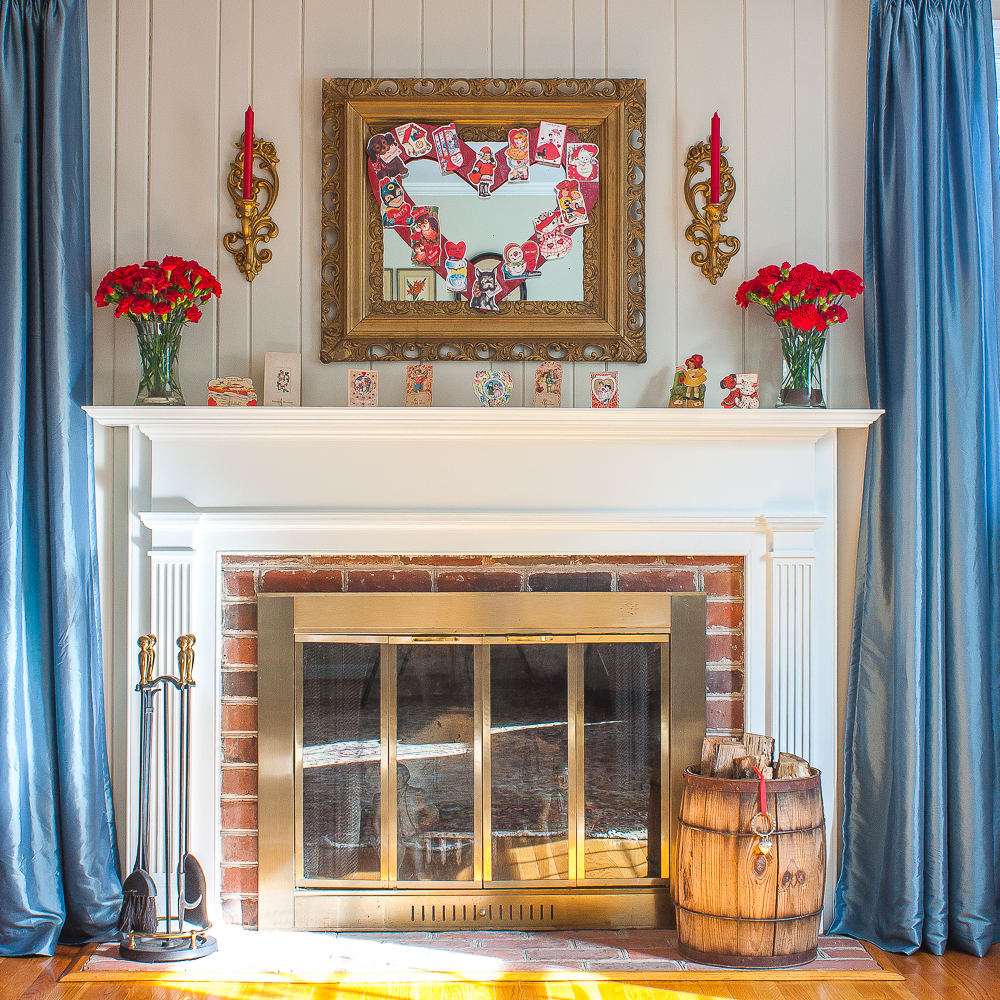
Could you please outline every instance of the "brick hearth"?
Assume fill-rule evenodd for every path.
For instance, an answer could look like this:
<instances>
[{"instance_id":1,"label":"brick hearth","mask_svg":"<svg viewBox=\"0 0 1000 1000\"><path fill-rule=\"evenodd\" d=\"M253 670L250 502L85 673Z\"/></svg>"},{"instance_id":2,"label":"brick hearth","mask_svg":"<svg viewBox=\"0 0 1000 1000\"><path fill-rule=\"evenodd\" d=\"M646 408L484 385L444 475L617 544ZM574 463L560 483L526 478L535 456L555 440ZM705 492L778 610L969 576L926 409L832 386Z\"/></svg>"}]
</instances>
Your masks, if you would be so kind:
<instances>
[{"instance_id":1,"label":"brick hearth","mask_svg":"<svg viewBox=\"0 0 1000 1000\"><path fill-rule=\"evenodd\" d=\"M223 913L227 922L255 928L257 921L257 594L291 592L580 591L603 592L705 591L707 598L707 727L713 733L743 732L744 653L743 640L744 609L743 560L737 557L616 556L548 557L238 556L223 556L222 649L222 800L221 804Z\"/></svg>"}]
</instances>

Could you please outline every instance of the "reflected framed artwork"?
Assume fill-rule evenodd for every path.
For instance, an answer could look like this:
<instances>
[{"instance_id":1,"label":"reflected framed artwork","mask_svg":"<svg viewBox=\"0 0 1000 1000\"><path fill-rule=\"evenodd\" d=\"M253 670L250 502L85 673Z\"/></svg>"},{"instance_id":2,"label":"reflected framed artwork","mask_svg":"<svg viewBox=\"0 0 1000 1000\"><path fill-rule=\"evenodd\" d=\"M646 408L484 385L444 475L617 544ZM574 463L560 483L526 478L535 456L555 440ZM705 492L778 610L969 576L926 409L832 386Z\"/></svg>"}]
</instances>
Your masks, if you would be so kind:
<instances>
[{"instance_id":1,"label":"reflected framed artwork","mask_svg":"<svg viewBox=\"0 0 1000 1000\"><path fill-rule=\"evenodd\" d=\"M488 80L326 79L323 83L322 248L321 361L554 360L645 361L644 240L645 86L642 80ZM438 301L433 280L413 296L400 283L419 268L438 276L447 292ZM497 259L493 275L468 281L472 259ZM385 293L385 271L396 271L394 295Z\"/></svg>"}]
</instances>

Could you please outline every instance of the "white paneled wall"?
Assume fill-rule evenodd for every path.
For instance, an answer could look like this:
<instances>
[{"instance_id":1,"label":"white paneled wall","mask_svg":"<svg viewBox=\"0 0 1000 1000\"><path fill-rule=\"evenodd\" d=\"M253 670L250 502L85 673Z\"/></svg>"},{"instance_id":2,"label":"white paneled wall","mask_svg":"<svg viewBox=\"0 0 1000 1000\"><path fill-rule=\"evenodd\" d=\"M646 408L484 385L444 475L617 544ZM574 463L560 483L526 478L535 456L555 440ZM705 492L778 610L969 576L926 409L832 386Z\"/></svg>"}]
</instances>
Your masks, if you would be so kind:
<instances>
[{"instance_id":1,"label":"white paneled wall","mask_svg":"<svg viewBox=\"0 0 1000 1000\"><path fill-rule=\"evenodd\" d=\"M224 294L184 336L180 378L189 403L204 404L207 380L222 374L251 375L260 385L265 350L302 352L302 392L305 405L345 405L348 364L319 363L320 93L324 76L637 76L647 80L647 364L619 366L623 407L664 406L675 366L692 353L702 353L710 375L708 405L719 405L719 378L733 370L760 370L766 406L772 402L781 368L776 331L760 308L743 313L733 302L737 285L761 265L788 260L861 270L866 5L856 0L552 0L104 0L89 0L91 49L93 262L95 283L110 267L171 253L195 258L219 275ZM682 191L683 161L688 146L707 136L713 111L718 110L738 186L727 229L744 243L725 276L713 287L691 263ZM225 181L251 100L258 134L274 141L281 161L273 259L250 286L220 242L237 225ZM140 366L133 329L104 308L95 312L95 402L125 404L133 402ZM860 304L853 305L851 321L829 335L828 394L834 406L866 406ZM435 405L473 405L473 362L443 362L435 366ZM589 372L598 365L578 362L564 379L564 405L589 406ZM382 405L402 405L404 365L379 363ZM536 362L503 364L515 374L514 405L520 404Z\"/></svg>"}]
</instances>

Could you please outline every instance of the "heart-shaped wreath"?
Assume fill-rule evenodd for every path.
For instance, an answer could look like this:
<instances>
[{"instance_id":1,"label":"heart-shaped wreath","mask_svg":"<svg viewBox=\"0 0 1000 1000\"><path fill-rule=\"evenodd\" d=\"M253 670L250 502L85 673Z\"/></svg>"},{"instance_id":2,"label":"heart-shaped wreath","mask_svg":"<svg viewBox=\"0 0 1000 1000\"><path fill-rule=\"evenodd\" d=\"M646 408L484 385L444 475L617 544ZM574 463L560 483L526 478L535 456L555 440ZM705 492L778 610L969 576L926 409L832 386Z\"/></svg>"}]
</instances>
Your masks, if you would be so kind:
<instances>
[{"instance_id":1,"label":"heart-shaped wreath","mask_svg":"<svg viewBox=\"0 0 1000 1000\"><path fill-rule=\"evenodd\" d=\"M518 288L526 278L537 276L544 261L565 256L572 248L572 231L587 222L599 194L598 146L581 140L563 126L543 122L536 129L510 129L507 149L495 153L485 144L478 153L459 137L455 123L432 128L412 122L372 137L368 144L368 178L382 211L384 228L395 230L411 248L413 262L429 267L446 280L447 287L465 297L475 309L496 311L496 303ZM405 189L406 163L418 159L436 159L443 174L454 173L486 198L509 181L527 181L530 164L566 167L567 177L555 185L555 206L534 219L534 232L522 244L510 243L503 249L503 262L490 271L467 276L466 241L452 242L443 238L435 207L416 205Z\"/></svg>"}]
</instances>

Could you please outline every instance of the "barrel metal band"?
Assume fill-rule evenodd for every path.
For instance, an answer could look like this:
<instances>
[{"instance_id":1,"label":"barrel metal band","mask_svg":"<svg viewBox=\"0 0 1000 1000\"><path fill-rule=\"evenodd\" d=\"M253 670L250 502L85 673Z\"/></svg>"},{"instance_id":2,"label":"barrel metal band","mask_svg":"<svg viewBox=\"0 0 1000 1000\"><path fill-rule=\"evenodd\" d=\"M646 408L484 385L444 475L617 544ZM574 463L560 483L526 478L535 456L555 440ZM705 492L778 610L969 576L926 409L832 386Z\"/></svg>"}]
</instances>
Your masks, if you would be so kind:
<instances>
[{"instance_id":1,"label":"barrel metal band","mask_svg":"<svg viewBox=\"0 0 1000 1000\"><path fill-rule=\"evenodd\" d=\"M743 922L749 922L772 923L797 921L820 916L823 912L822 908L810 913L784 917L771 917L757 918L737 916L728 916L716 914L709 914L702 911L694 910L684 907L675 902L675 908L691 914L709 919L719 919Z\"/></svg>"},{"instance_id":2,"label":"barrel metal band","mask_svg":"<svg viewBox=\"0 0 1000 1000\"><path fill-rule=\"evenodd\" d=\"M759 838L759 834L752 832L730 831L692 825L678 818L678 825L687 829L726 836ZM788 836L814 832L825 828L825 822L811 827L785 831L776 830L772 836Z\"/></svg>"}]
</instances>

